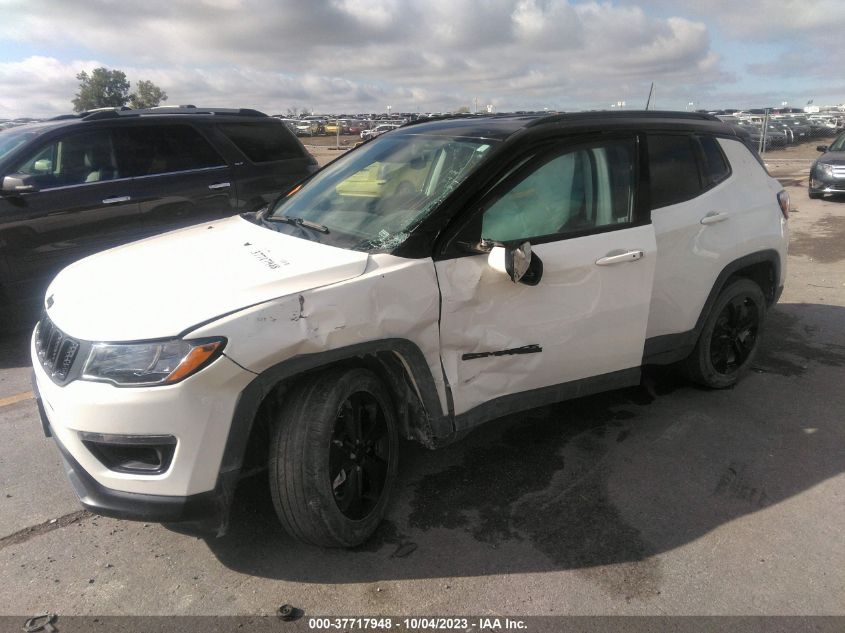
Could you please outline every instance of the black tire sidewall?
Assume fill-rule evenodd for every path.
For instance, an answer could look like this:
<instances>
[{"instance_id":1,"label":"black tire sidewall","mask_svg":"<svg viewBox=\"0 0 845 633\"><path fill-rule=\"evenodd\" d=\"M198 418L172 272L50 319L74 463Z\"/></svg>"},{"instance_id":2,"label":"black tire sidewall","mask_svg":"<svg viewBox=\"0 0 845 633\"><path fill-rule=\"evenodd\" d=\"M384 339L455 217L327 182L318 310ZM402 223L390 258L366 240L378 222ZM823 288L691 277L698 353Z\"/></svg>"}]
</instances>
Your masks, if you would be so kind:
<instances>
[{"instance_id":1,"label":"black tire sidewall","mask_svg":"<svg viewBox=\"0 0 845 633\"><path fill-rule=\"evenodd\" d=\"M279 419L276 431L280 435L272 445L280 453L275 459L302 459L301 468L282 469L276 482L271 481L274 503L282 503L278 496L292 490L300 493L286 503L296 517L297 528L290 526L279 513L283 524L293 536L314 544L332 547L351 547L364 542L376 528L384 516L398 469L398 436L392 399L381 381L368 369L355 368L326 372L300 384ZM390 450L386 480L380 499L368 516L359 520L351 519L343 514L335 501L329 474L329 450L337 416L341 406L350 395L357 392L366 392L374 398L382 409L388 431ZM275 474L271 468L271 480Z\"/></svg>"}]
</instances>

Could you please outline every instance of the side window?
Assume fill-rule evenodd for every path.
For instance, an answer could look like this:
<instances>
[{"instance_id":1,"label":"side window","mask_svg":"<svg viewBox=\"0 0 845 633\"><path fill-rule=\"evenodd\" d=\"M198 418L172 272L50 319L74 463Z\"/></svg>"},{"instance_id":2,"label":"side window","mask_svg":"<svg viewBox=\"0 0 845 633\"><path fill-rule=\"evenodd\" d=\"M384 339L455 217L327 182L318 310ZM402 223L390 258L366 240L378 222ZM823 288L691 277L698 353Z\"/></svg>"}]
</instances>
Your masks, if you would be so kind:
<instances>
[{"instance_id":1,"label":"side window","mask_svg":"<svg viewBox=\"0 0 845 633\"><path fill-rule=\"evenodd\" d=\"M648 155L649 153L651 208L655 209L679 203L696 197L703 189L691 137L687 135L650 135L648 137Z\"/></svg>"},{"instance_id":2,"label":"side window","mask_svg":"<svg viewBox=\"0 0 845 633\"><path fill-rule=\"evenodd\" d=\"M217 125L218 129L251 161L255 163L269 162L303 157L303 153L295 138L288 130L283 123L267 122L263 123L230 123Z\"/></svg>"},{"instance_id":3,"label":"side window","mask_svg":"<svg viewBox=\"0 0 845 633\"><path fill-rule=\"evenodd\" d=\"M699 136L698 139L704 158L704 178L706 187L713 186L728 178L730 174L730 168L718 142L715 137L707 136Z\"/></svg>"},{"instance_id":4,"label":"side window","mask_svg":"<svg viewBox=\"0 0 845 633\"><path fill-rule=\"evenodd\" d=\"M530 239L553 235L563 235L587 232L593 230L628 225L634 221L634 185L636 177L636 149L633 141L620 141L572 150L544 160L526 176L522 178L484 212L481 233L483 239L505 242Z\"/></svg>"},{"instance_id":5,"label":"side window","mask_svg":"<svg viewBox=\"0 0 845 633\"><path fill-rule=\"evenodd\" d=\"M136 126L125 128L122 133L122 142L131 150L134 157L132 175L139 176L164 174L191 170L226 166L226 162L200 133L189 125L172 124L174 125Z\"/></svg>"},{"instance_id":6,"label":"side window","mask_svg":"<svg viewBox=\"0 0 845 633\"><path fill-rule=\"evenodd\" d=\"M100 129L68 135L41 148L11 171L32 175L41 190L109 180L122 177L118 168L110 130Z\"/></svg>"}]
</instances>

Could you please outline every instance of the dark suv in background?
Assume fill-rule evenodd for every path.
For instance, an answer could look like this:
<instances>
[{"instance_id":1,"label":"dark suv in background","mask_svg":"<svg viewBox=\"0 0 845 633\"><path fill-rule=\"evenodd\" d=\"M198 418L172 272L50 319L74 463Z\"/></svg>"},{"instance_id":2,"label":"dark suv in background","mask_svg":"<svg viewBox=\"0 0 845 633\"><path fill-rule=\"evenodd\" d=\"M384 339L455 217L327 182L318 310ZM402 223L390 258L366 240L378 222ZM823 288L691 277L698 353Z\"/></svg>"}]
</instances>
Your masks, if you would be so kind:
<instances>
[{"instance_id":1,"label":"dark suv in background","mask_svg":"<svg viewBox=\"0 0 845 633\"><path fill-rule=\"evenodd\" d=\"M20 319L21 308L39 301L49 280L65 265L95 252L179 227L258 209L318 169L315 160L283 122L250 109L205 109L193 107L140 109L111 109L64 116L0 133L0 317L5 326Z\"/></svg>"},{"instance_id":2,"label":"dark suv in background","mask_svg":"<svg viewBox=\"0 0 845 633\"><path fill-rule=\"evenodd\" d=\"M815 199L821 198L826 194L845 194L845 133L843 133L829 146L821 145L816 148L823 153L811 166L810 177L808 192L810 198Z\"/></svg>"}]
</instances>

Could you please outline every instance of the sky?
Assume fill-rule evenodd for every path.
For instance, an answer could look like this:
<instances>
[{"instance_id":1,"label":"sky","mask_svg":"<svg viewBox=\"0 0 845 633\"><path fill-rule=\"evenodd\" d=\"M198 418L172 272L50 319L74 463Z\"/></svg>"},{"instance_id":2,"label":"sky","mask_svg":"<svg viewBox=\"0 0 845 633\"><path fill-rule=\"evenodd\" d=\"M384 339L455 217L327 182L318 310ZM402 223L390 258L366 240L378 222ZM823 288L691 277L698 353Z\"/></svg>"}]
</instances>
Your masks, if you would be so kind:
<instances>
[{"instance_id":1,"label":"sky","mask_svg":"<svg viewBox=\"0 0 845 633\"><path fill-rule=\"evenodd\" d=\"M436 112L493 107L494 111L605 109L624 101L626 109L644 108L652 81L655 86L655 104L659 109L742 108L782 105L803 107L811 98L816 105L845 103L845 72L840 61L845 20L845 0L616 0L601 2L574 0L195 0L0 0L0 117L46 117L70 112L79 85L76 74L99 67L122 70L130 81L151 80L169 94L168 104L254 108L273 114L305 110L317 113L395 112Z\"/></svg>"}]
</instances>

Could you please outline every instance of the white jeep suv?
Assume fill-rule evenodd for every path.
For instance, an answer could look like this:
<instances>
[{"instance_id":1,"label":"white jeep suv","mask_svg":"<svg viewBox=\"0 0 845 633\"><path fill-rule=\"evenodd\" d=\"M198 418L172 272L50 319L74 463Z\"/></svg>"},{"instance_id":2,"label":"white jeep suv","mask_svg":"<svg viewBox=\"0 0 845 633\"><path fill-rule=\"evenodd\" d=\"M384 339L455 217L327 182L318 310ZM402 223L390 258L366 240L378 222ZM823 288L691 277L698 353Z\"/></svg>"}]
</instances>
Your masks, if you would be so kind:
<instances>
[{"instance_id":1,"label":"white jeep suv","mask_svg":"<svg viewBox=\"0 0 845 633\"><path fill-rule=\"evenodd\" d=\"M351 546L364 541L381 521L397 471L398 437L411 438L433 448L490 419L568 398L636 384L643 364L679 364L694 381L715 388L732 386L752 361L767 310L778 300L785 275L788 197L731 128L708 115L649 111L462 118L412 124L380 136L335 161L266 209L165 234L88 257L62 270L46 292L44 315L31 337L34 377L45 433L55 437L82 505L104 515L163 522L182 522L223 533L238 477L259 467L268 468L273 500L283 527L300 540L326 546Z\"/></svg>"}]
</instances>

